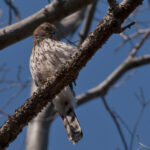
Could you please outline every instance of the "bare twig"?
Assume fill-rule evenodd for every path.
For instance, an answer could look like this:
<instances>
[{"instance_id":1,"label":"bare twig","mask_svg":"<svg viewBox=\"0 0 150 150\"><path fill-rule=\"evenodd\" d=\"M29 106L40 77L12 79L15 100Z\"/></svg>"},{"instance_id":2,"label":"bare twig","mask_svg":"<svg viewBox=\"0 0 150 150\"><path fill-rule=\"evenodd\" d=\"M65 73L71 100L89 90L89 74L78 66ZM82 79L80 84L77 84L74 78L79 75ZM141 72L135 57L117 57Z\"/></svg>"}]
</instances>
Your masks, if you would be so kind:
<instances>
[{"instance_id":1,"label":"bare twig","mask_svg":"<svg viewBox=\"0 0 150 150\"><path fill-rule=\"evenodd\" d=\"M114 114L120 121L124 126L131 135L132 133L132 132L127 124L118 113L114 112Z\"/></svg>"},{"instance_id":2,"label":"bare twig","mask_svg":"<svg viewBox=\"0 0 150 150\"><path fill-rule=\"evenodd\" d=\"M19 85L20 87L20 89L9 98L4 105L1 106L0 109L1 110L3 111L7 106L8 108L8 106L12 101L13 100L19 95L29 86L30 80L27 80L26 82ZM5 89L6 91L6 88ZM7 87L7 89L8 89L8 88Z\"/></svg>"},{"instance_id":3,"label":"bare twig","mask_svg":"<svg viewBox=\"0 0 150 150\"><path fill-rule=\"evenodd\" d=\"M8 23L11 24L12 22L12 11L13 11L16 17L16 20L19 21L21 20L20 13L17 7L13 5L12 0L4 0L4 2L8 5L9 9L9 18Z\"/></svg>"},{"instance_id":4,"label":"bare twig","mask_svg":"<svg viewBox=\"0 0 150 150\"><path fill-rule=\"evenodd\" d=\"M120 45L115 48L115 52L116 52L128 42L130 42L130 44L133 48L134 46L134 45L132 41L132 38L124 33L122 33L124 32L120 33L120 35L123 39L123 41L119 44Z\"/></svg>"},{"instance_id":5,"label":"bare twig","mask_svg":"<svg viewBox=\"0 0 150 150\"><path fill-rule=\"evenodd\" d=\"M0 118L1 118L5 116L9 116L10 114L3 112L5 111L0 110L0 115L1 113Z\"/></svg>"},{"instance_id":6,"label":"bare twig","mask_svg":"<svg viewBox=\"0 0 150 150\"><path fill-rule=\"evenodd\" d=\"M140 146L139 150L142 148L149 150L150 150L150 147L146 145L143 144L140 139L139 135L137 135L138 143Z\"/></svg>"},{"instance_id":7,"label":"bare twig","mask_svg":"<svg viewBox=\"0 0 150 150\"><path fill-rule=\"evenodd\" d=\"M134 140L136 131L139 124L139 122L141 119L143 115L144 109L145 111L145 106L142 106L142 107L139 113L138 117L136 121L132 132L130 141L129 150L132 150Z\"/></svg>"},{"instance_id":8,"label":"bare twig","mask_svg":"<svg viewBox=\"0 0 150 150\"><path fill-rule=\"evenodd\" d=\"M147 102L145 102L145 97L143 93L143 89L141 88L140 87L140 91L135 93L135 95L141 106L142 105Z\"/></svg>"},{"instance_id":9,"label":"bare twig","mask_svg":"<svg viewBox=\"0 0 150 150\"><path fill-rule=\"evenodd\" d=\"M150 150L150 147L146 145L142 144L144 143L139 142L138 144L143 148L148 149L146 150Z\"/></svg>"},{"instance_id":10,"label":"bare twig","mask_svg":"<svg viewBox=\"0 0 150 150\"><path fill-rule=\"evenodd\" d=\"M132 27L135 23L136 22L131 22L131 23L122 28L122 32L127 29L130 28L131 28L131 25Z\"/></svg>"},{"instance_id":11,"label":"bare twig","mask_svg":"<svg viewBox=\"0 0 150 150\"><path fill-rule=\"evenodd\" d=\"M135 74L136 70L133 70L132 72L128 74L124 80L122 80L114 85L114 86L111 87L113 88L118 88L128 81L131 77Z\"/></svg>"},{"instance_id":12,"label":"bare twig","mask_svg":"<svg viewBox=\"0 0 150 150\"><path fill-rule=\"evenodd\" d=\"M104 98L106 97L102 97L102 101L106 109L113 120L118 131L122 142L124 146L124 149L127 150L128 150L128 146L124 135L121 128L119 123L116 117L112 111L107 103L106 99Z\"/></svg>"},{"instance_id":13,"label":"bare twig","mask_svg":"<svg viewBox=\"0 0 150 150\"><path fill-rule=\"evenodd\" d=\"M0 65L0 91L1 93L11 89L15 88L17 89L18 87L18 91L17 91L12 95L7 99L9 100L5 100L5 104L4 104L0 106L0 111L1 115L0 117L11 115L6 113L5 114L4 110L12 101L13 100L24 90L28 87L30 83L30 79L28 79L25 81L21 81L20 76L21 78L21 74L20 67L18 67L17 75L16 80L17 81L13 80L8 80L7 77L7 73L9 73L9 70L7 69L5 64L1 64L3 65Z\"/></svg>"},{"instance_id":14,"label":"bare twig","mask_svg":"<svg viewBox=\"0 0 150 150\"><path fill-rule=\"evenodd\" d=\"M144 95L142 90L141 89L139 96L138 95L138 100L140 100L141 106L142 106L138 116L135 122L131 136L129 147L129 150L132 150L133 145L136 132L137 128L142 117L146 106L150 103L149 102L145 102L145 100Z\"/></svg>"},{"instance_id":15,"label":"bare twig","mask_svg":"<svg viewBox=\"0 0 150 150\"><path fill-rule=\"evenodd\" d=\"M141 38L140 42L138 42L137 46L134 48L130 54L131 57L134 57L139 49L140 47L141 49L141 47L148 38L150 34L150 30L148 30L144 35L142 39Z\"/></svg>"}]
</instances>

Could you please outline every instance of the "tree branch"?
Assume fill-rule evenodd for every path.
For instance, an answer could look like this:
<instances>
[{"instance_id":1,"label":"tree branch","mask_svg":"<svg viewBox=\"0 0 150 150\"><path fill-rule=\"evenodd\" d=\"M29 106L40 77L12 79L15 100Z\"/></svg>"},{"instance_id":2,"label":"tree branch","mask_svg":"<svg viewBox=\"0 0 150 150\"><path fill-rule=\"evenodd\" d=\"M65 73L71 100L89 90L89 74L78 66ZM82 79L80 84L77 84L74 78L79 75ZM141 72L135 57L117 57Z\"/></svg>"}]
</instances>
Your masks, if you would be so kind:
<instances>
[{"instance_id":1,"label":"tree branch","mask_svg":"<svg viewBox=\"0 0 150 150\"><path fill-rule=\"evenodd\" d=\"M27 133L27 139L26 150L47 150L48 145L49 141L49 137L48 139L49 134L49 130L54 118L57 113L58 112L54 111L54 107L53 107L50 102L42 111L43 112L39 113L37 117L29 123Z\"/></svg>"},{"instance_id":2,"label":"tree branch","mask_svg":"<svg viewBox=\"0 0 150 150\"><path fill-rule=\"evenodd\" d=\"M19 21L21 20L20 13L17 7L13 5L13 4L12 0L4 0L4 2L8 5L9 9L9 18L8 23L11 24L12 22L12 11L13 11L16 17L16 20Z\"/></svg>"},{"instance_id":3,"label":"tree branch","mask_svg":"<svg viewBox=\"0 0 150 150\"><path fill-rule=\"evenodd\" d=\"M148 100L146 103L144 96L142 89L141 88L140 94L136 94L137 98L137 99L140 103L141 107L141 109L138 115L134 125L133 128L132 132L131 133L131 137L129 146L129 150L132 150L134 142L135 135L140 121L141 121L141 117L142 118L146 107L150 104Z\"/></svg>"},{"instance_id":4,"label":"tree branch","mask_svg":"<svg viewBox=\"0 0 150 150\"><path fill-rule=\"evenodd\" d=\"M113 85L128 71L131 69L142 66L148 64L150 64L150 55L146 55L142 57L131 58L130 56L109 75L104 81L97 86L95 88L91 89L85 93L78 96L77 97L77 105L80 105L91 100L100 96L104 96Z\"/></svg>"},{"instance_id":5,"label":"tree branch","mask_svg":"<svg viewBox=\"0 0 150 150\"><path fill-rule=\"evenodd\" d=\"M86 12L86 17L85 15L83 26L80 33L79 32L79 36L78 45L79 45L83 42L88 35L91 25L93 17L94 17L94 14L96 10L96 7L98 0L94 0L93 4L89 5Z\"/></svg>"},{"instance_id":6,"label":"tree branch","mask_svg":"<svg viewBox=\"0 0 150 150\"><path fill-rule=\"evenodd\" d=\"M132 51L133 52L129 54L131 55L129 56L134 57L139 49L140 47L141 49L141 47L147 39L149 37L150 33L150 28L144 35L140 41L137 45Z\"/></svg>"},{"instance_id":7,"label":"tree branch","mask_svg":"<svg viewBox=\"0 0 150 150\"><path fill-rule=\"evenodd\" d=\"M92 32L73 55L71 59L69 60L64 64L62 64L62 66L59 71L57 71L55 75L51 76L50 80L45 83L44 85L37 89L37 91L29 98L26 101L20 108L16 109L14 115L9 117L7 121L1 126L0 131L0 148L4 148L9 145L10 142L14 140L21 131L25 125L27 125L29 121L30 121L49 103L47 102L51 102L55 95L59 93L63 88L72 82L77 78L78 74L82 67L84 67L88 61L95 53L108 39L113 33L116 33L116 27L121 28L121 25L123 22L135 8L141 4L143 0L124 0L119 6L116 10L117 11L117 15L113 14L110 9L109 9L107 13L100 23L97 26L94 32ZM60 16L60 9L61 11L60 7L58 11L59 13Z\"/></svg>"},{"instance_id":8,"label":"tree branch","mask_svg":"<svg viewBox=\"0 0 150 150\"><path fill-rule=\"evenodd\" d=\"M107 103L106 99L104 98L106 97L102 97L102 101L106 109L113 120L115 124L121 138L122 142L124 146L124 149L127 150L128 150L128 146L126 141L125 138L124 134L123 133L119 123L116 117L112 111Z\"/></svg>"},{"instance_id":9,"label":"tree branch","mask_svg":"<svg viewBox=\"0 0 150 150\"><path fill-rule=\"evenodd\" d=\"M36 13L28 17L23 20L11 25L4 28L0 29L0 50L8 46L26 38L31 35L32 35L34 29L42 23L48 21L52 23L56 21L60 20L65 17L80 9L89 4L93 2L92 0L68 0L64 0L60 3L56 0L53 1L53 2L46 6Z\"/></svg>"}]
</instances>

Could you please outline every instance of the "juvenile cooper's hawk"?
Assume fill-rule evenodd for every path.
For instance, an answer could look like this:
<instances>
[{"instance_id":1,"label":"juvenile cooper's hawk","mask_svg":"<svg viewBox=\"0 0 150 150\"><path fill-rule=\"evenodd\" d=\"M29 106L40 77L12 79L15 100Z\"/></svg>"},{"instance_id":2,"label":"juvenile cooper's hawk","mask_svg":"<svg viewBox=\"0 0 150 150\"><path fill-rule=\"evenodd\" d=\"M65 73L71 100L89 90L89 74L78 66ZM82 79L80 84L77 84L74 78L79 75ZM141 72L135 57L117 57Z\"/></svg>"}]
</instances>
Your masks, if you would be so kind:
<instances>
[{"instance_id":1,"label":"juvenile cooper's hawk","mask_svg":"<svg viewBox=\"0 0 150 150\"><path fill-rule=\"evenodd\" d=\"M36 86L40 86L50 77L59 69L66 60L70 59L72 54L76 51L76 47L73 46L56 40L55 37L55 30L56 30L55 26L47 22L42 24L37 28L36 28L33 34L34 41L33 42L33 46L32 53L30 59L30 70L34 81L36 85ZM56 109L59 113L61 117L65 127L69 140L74 144L78 142L82 137L82 132L80 126L73 109L73 103L75 100L75 98L70 86L66 86L55 98L53 101L53 103Z\"/></svg>"}]
</instances>

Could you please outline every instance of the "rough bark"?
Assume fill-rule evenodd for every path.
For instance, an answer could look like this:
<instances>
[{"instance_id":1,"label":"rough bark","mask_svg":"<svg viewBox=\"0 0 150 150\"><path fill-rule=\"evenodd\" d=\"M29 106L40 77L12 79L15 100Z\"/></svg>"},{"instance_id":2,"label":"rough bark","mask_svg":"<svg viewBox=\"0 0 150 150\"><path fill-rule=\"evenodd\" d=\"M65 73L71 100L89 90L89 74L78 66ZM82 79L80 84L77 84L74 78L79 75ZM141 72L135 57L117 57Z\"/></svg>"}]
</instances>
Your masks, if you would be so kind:
<instances>
[{"instance_id":1,"label":"rough bark","mask_svg":"<svg viewBox=\"0 0 150 150\"><path fill-rule=\"evenodd\" d=\"M4 148L9 145L10 142L14 140L21 131L24 126L28 124L28 122L32 120L54 97L57 94L67 85L72 82L77 78L78 74L82 67L84 67L88 61L95 53L108 39L113 33L117 33L122 31L121 26L121 25L126 18L130 15L133 10L141 4L142 4L142 0L125 0L120 4L116 6L118 7L113 8L109 8L108 12L102 20L97 26L94 32L91 33L78 49L78 50L67 63L63 64L59 71L53 76L52 76L48 82L47 82L41 87L29 98L26 101L20 108L16 109L14 115L9 117L7 121L1 126L0 131L0 148ZM48 92L51 91L51 93Z\"/></svg>"}]
</instances>

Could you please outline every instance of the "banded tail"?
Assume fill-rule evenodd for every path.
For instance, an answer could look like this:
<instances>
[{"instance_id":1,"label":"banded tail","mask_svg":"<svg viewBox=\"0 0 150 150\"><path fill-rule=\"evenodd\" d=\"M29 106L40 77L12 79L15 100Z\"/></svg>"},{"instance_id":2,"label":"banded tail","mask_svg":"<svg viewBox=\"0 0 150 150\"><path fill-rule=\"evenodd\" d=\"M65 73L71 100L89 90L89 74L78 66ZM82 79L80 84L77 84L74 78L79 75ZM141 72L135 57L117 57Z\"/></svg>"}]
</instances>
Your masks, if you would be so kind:
<instances>
[{"instance_id":1,"label":"banded tail","mask_svg":"<svg viewBox=\"0 0 150 150\"><path fill-rule=\"evenodd\" d=\"M62 120L64 124L68 137L68 139L73 143L71 144L76 144L82 137L83 136L82 131L76 116L73 110L73 108L69 108L66 114L67 115L61 115Z\"/></svg>"}]
</instances>

